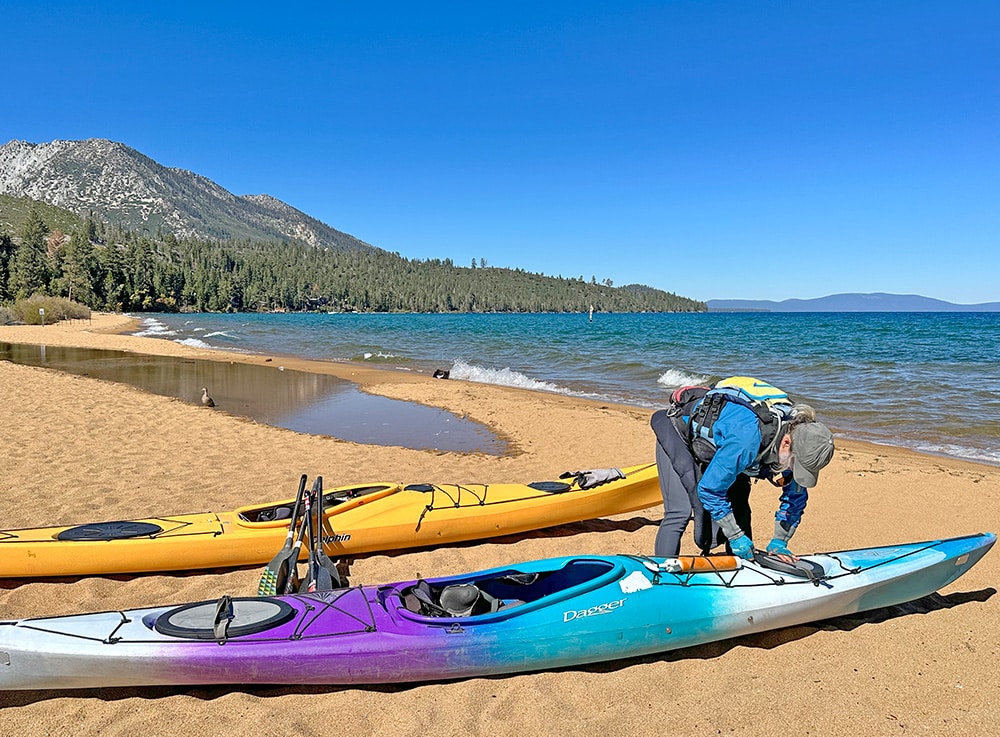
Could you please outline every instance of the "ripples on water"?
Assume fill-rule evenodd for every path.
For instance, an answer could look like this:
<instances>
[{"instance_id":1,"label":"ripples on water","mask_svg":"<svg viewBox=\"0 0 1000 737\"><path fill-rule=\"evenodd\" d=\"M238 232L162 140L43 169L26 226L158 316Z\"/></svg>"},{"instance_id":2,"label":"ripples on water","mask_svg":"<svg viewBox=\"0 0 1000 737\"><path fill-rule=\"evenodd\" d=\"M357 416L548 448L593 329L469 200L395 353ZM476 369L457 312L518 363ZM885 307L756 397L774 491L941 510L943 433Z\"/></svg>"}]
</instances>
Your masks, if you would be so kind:
<instances>
[{"instance_id":1,"label":"ripples on water","mask_svg":"<svg viewBox=\"0 0 1000 737\"><path fill-rule=\"evenodd\" d=\"M586 314L466 315L277 314L273 315L147 315L140 333L222 349L290 355L333 361L357 361L406 370L427 371L448 367L456 378L569 394L648 407L662 406L672 387L735 375L755 375L787 390L795 398L813 404L831 427L841 435L1000 465L1000 313L788 313L596 314L590 323Z\"/></svg>"}]
</instances>

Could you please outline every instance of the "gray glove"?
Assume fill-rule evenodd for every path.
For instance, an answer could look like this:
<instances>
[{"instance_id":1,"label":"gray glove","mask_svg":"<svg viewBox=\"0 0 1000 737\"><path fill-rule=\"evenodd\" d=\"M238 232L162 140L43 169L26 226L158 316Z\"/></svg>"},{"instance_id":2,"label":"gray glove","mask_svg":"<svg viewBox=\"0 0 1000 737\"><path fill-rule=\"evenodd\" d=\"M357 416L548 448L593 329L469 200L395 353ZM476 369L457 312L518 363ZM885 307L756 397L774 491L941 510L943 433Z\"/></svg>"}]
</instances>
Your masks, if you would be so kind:
<instances>
[{"instance_id":1,"label":"gray glove","mask_svg":"<svg viewBox=\"0 0 1000 737\"><path fill-rule=\"evenodd\" d=\"M616 468L607 468L605 469L597 469L577 471L568 471L560 475L561 479L574 477L580 489L588 489L613 481L626 478L620 469Z\"/></svg>"}]
</instances>

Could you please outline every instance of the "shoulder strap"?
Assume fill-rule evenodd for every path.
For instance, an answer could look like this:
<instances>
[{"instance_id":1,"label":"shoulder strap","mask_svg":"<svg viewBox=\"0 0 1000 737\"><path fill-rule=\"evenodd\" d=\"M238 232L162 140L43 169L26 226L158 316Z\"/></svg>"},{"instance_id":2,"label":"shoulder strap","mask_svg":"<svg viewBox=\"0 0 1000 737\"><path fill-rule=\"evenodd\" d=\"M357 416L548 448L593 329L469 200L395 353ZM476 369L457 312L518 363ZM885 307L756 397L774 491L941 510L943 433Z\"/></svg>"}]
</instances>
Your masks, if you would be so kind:
<instances>
[{"instance_id":1,"label":"shoulder strap","mask_svg":"<svg viewBox=\"0 0 1000 737\"><path fill-rule=\"evenodd\" d=\"M692 412L688 425L689 429L687 440L690 449L697 459L703 463L710 461L714 455L715 449L713 428L727 402L738 404L747 408L754 412L757 418L761 436L761 445L755 461L755 466L770 451L780 431L782 420L778 410L773 410L764 401L756 402L750 400L736 388L726 387L718 387L709 391Z\"/></svg>"},{"instance_id":2,"label":"shoulder strap","mask_svg":"<svg viewBox=\"0 0 1000 737\"><path fill-rule=\"evenodd\" d=\"M692 410L689 425L691 437L700 436L709 439L713 439L713 427L719 416L726 401L736 401L730 393L712 389L707 393L699 403Z\"/></svg>"}]
</instances>

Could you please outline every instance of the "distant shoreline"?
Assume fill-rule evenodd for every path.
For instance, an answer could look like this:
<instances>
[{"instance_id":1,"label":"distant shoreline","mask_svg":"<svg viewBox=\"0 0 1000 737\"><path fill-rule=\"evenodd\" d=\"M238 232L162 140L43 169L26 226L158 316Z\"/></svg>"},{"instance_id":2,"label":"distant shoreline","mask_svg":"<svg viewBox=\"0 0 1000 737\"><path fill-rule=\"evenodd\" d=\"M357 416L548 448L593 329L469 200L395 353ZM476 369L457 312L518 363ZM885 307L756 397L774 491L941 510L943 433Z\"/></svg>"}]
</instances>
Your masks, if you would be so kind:
<instances>
[{"instance_id":1,"label":"distant shoreline","mask_svg":"<svg viewBox=\"0 0 1000 737\"><path fill-rule=\"evenodd\" d=\"M712 299L705 302L708 312L759 311L768 312L962 312L1000 312L1000 301L974 304L959 304L919 295L880 293L840 293L812 299L786 299L782 301L738 299Z\"/></svg>"}]
</instances>

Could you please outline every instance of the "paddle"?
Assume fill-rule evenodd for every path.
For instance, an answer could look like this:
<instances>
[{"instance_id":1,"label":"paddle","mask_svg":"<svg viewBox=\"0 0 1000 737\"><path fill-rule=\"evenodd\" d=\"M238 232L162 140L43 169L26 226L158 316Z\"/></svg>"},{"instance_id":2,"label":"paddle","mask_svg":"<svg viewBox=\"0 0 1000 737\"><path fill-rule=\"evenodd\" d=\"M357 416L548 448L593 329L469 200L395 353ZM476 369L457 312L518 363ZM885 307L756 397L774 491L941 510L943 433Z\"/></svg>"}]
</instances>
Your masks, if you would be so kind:
<instances>
[{"instance_id":1,"label":"paddle","mask_svg":"<svg viewBox=\"0 0 1000 737\"><path fill-rule=\"evenodd\" d=\"M300 583L299 592L303 593L316 591L320 568L319 561L317 555L317 549L322 547L321 540L317 546L317 540L322 539L321 525L314 524L313 517L313 507L319 508L318 495L322 495L322 477L317 477L307 498L307 510L305 514L305 523L308 529L309 549L305 579Z\"/></svg>"},{"instance_id":2,"label":"paddle","mask_svg":"<svg viewBox=\"0 0 1000 737\"><path fill-rule=\"evenodd\" d=\"M282 547L265 568L262 574L258 589L258 596L272 596L283 590L286 582L290 565L294 565L293 550L293 539L296 533L296 523L306 484L307 477L304 473L301 477L289 524L289 529Z\"/></svg>"},{"instance_id":3,"label":"paddle","mask_svg":"<svg viewBox=\"0 0 1000 737\"><path fill-rule=\"evenodd\" d=\"M311 556L307 561L306 580L302 581L298 580L298 569L297 565L302 544L308 529L311 539L311 529L312 491L305 493L304 500L304 508L297 536L292 551L294 565L286 582L283 593L288 594L298 591L305 592L309 577L309 563Z\"/></svg>"},{"instance_id":4,"label":"paddle","mask_svg":"<svg viewBox=\"0 0 1000 737\"><path fill-rule=\"evenodd\" d=\"M336 564L326 555L323 540L324 504L322 484L323 486L322 476L316 478L318 487L317 520L315 538L315 552L317 563L316 589L321 590L330 590L343 586Z\"/></svg>"}]
</instances>

